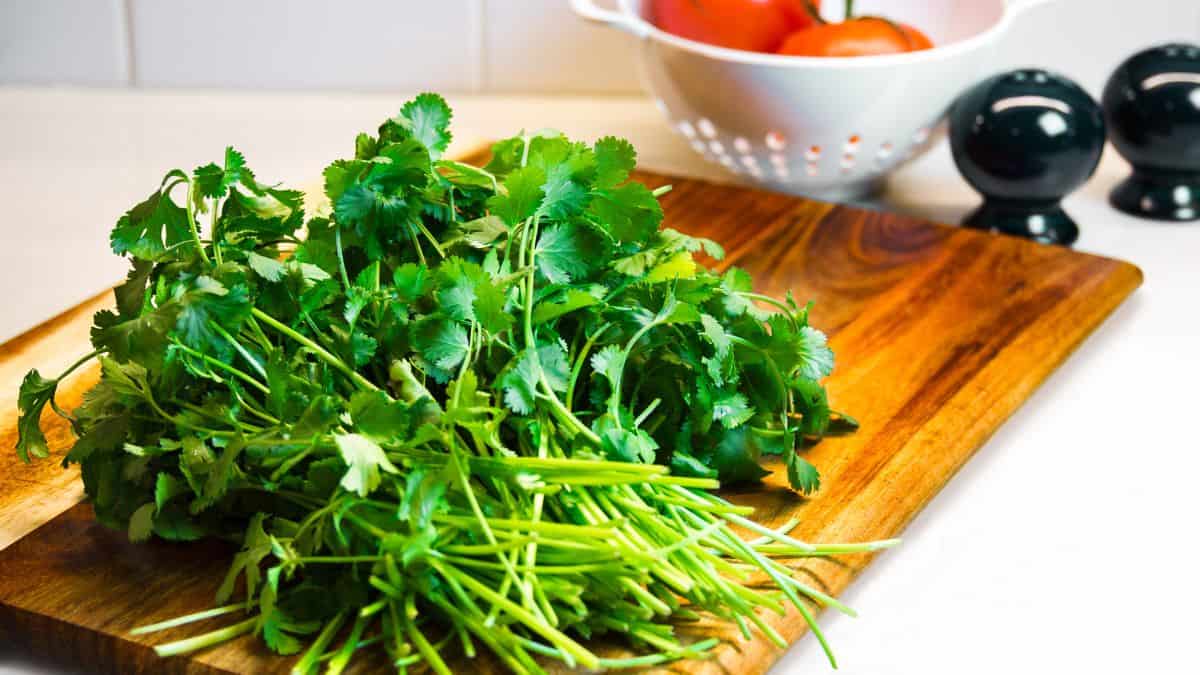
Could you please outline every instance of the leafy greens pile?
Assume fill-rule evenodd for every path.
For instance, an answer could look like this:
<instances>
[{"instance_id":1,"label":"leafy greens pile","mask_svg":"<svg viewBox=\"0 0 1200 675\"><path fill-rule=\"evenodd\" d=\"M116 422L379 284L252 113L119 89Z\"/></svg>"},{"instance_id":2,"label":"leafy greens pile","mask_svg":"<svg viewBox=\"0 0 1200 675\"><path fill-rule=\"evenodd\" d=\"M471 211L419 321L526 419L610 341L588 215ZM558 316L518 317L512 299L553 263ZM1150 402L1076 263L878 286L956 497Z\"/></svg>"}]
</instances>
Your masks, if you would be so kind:
<instances>
[{"instance_id":1,"label":"leafy greens pile","mask_svg":"<svg viewBox=\"0 0 1200 675\"><path fill-rule=\"evenodd\" d=\"M451 113L441 97L425 93L371 134L358 135L353 158L335 161L324 173L328 204L306 221L301 193L261 183L232 148L219 164L168 173L158 189L122 217L111 233L112 249L133 261L127 280L116 289L116 310L97 313L92 337L97 357L103 377L72 415L53 403L58 381L29 372L20 391L20 457L49 455L39 420L47 404L70 421L78 438L63 463L78 463L98 519L137 540L223 537L243 544L217 594L219 608L139 629L145 632L238 612L243 618L219 630L158 647L161 654L185 653L254 631L278 654L303 653L295 672L341 671L359 648L379 643L399 669L423 662L439 673L450 672L441 654L447 644L473 657L480 642L515 672L542 672L536 657L592 668L648 665L706 654L715 640L689 644L674 634L671 622L713 614L783 643L760 614L794 604L820 637L806 600L849 610L798 579L777 559L876 550L894 542L815 546L747 520L748 512L708 492L720 483L759 480L761 454L783 455L792 485L807 494L819 486L816 470L796 453L805 443L854 423L831 412L819 380L832 369L833 355L796 302L756 296L747 274L735 268L719 276L696 263L694 252L721 258L718 245L664 228L656 192L628 179L636 157L628 142L608 137L589 147L553 133L526 134L498 143L485 169L443 159ZM610 631L623 634L644 656L602 659L577 640ZM751 574L766 575L774 592L743 587ZM762 536L749 543L733 533L732 524Z\"/></svg>"}]
</instances>

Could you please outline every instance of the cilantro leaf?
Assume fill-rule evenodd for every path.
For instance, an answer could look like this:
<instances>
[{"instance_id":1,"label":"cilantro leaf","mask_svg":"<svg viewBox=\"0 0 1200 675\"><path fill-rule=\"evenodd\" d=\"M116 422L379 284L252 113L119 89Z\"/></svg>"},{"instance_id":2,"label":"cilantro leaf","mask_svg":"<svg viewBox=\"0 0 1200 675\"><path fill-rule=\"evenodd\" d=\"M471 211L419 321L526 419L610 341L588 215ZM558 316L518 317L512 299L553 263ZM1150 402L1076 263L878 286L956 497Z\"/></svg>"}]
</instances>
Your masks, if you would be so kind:
<instances>
[{"instance_id":1,"label":"cilantro leaf","mask_svg":"<svg viewBox=\"0 0 1200 675\"><path fill-rule=\"evenodd\" d=\"M178 480L173 474L165 472L160 472L157 476L155 484L155 503L156 513L162 511L168 502L178 496L187 492L189 488L187 484Z\"/></svg>"},{"instance_id":2,"label":"cilantro leaf","mask_svg":"<svg viewBox=\"0 0 1200 675\"><path fill-rule=\"evenodd\" d=\"M495 195L488 200L488 205L492 212L509 225L516 225L533 216L544 198L543 184L547 181L545 173L541 168L529 166L514 171L503 181L504 193Z\"/></svg>"},{"instance_id":3,"label":"cilantro leaf","mask_svg":"<svg viewBox=\"0 0 1200 675\"><path fill-rule=\"evenodd\" d=\"M253 176L246 167L244 156L232 147L227 147L225 152L224 163L222 167L212 163L196 169L193 174L195 188L201 195L211 198L218 198L225 197L229 192L231 187L242 181L244 175L248 182L253 182Z\"/></svg>"},{"instance_id":4,"label":"cilantro leaf","mask_svg":"<svg viewBox=\"0 0 1200 675\"><path fill-rule=\"evenodd\" d=\"M567 164L557 164L550 168L543 188L544 198L535 214L554 220L563 220L581 213L589 198L587 191L572 178L571 167Z\"/></svg>"},{"instance_id":5,"label":"cilantro leaf","mask_svg":"<svg viewBox=\"0 0 1200 675\"><path fill-rule=\"evenodd\" d=\"M814 380L829 376L832 372L834 365L834 352L828 347L826 336L820 331L809 326L802 326L799 332L797 344L800 363L799 368L799 373L801 377Z\"/></svg>"},{"instance_id":6,"label":"cilantro leaf","mask_svg":"<svg viewBox=\"0 0 1200 675\"><path fill-rule=\"evenodd\" d=\"M635 168L637 161L637 152L627 140L610 136L599 139L594 146L596 168L595 187L603 189L615 187L627 180L631 171Z\"/></svg>"},{"instance_id":7,"label":"cilantro leaf","mask_svg":"<svg viewBox=\"0 0 1200 675\"><path fill-rule=\"evenodd\" d=\"M595 191L588 210L591 215L606 226L606 231L618 242L641 242L647 240L658 230L663 218L662 209L657 199L647 187L640 183L627 183L623 186Z\"/></svg>"},{"instance_id":8,"label":"cilantro leaf","mask_svg":"<svg viewBox=\"0 0 1200 675\"><path fill-rule=\"evenodd\" d=\"M148 540L153 532L154 521L154 517L156 510L156 504L152 501L139 507L130 517L128 528L128 537L131 542L142 542Z\"/></svg>"},{"instance_id":9,"label":"cilantro leaf","mask_svg":"<svg viewBox=\"0 0 1200 675\"><path fill-rule=\"evenodd\" d=\"M439 368L449 371L455 368L465 359L470 347L469 337L466 330L458 323L437 316L424 319L415 326L413 337L414 343L424 356Z\"/></svg>"},{"instance_id":10,"label":"cilantro leaf","mask_svg":"<svg viewBox=\"0 0 1200 675\"><path fill-rule=\"evenodd\" d=\"M540 233L535 250L535 261L538 270L550 283L559 284L567 283L584 277L590 272L595 261L599 259L602 251L602 244L589 229L575 224L556 224L545 229Z\"/></svg>"},{"instance_id":11,"label":"cilantro leaf","mask_svg":"<svg viewBox=\"0 0 1200 675\"><path fill-rule=\"evenodd\" d=\"M135 318L142 310L146 300L146 293L151 273L154 269L154 265L148 261L140 259L134 259L132 267L128 273L125 281L114 289L114 293L119 316L125 319Z\"/></svg>"},{"instance_id":12,"label":"cilantro leaf","mask_svg":"<svg viewBox=\"0 0 1200 675\"><path fill-rule=\"evenodd\" d=\"M379 486L381 480L380 471L395 474L400 472L388 459L381 448L367 437L357 434L339 434L333 436L341 457L348 467L340 482L341 487L360 496L365 497Z\"/></svg>"},{"instance_id":13,"label":"cilantro leaf","mask_svg":"<svg viewBox=\"0 0 1200 675\"><path fill-rule=\"evenodd\" d=\"M186 210L172 201L168 189L156 191L120 218L110 234L112 251L118 255L128 254L133 257L155 262L165 256L168 248L191 241Z\"/></svg>"},{"instance_id":14,"label":"cilantro leaf","mask_svg":"<svg viewBox=\"0 0 1200 675\"><path fill-rule=\"evenodd\" d=\"M658 283L683 279L690 279L695 277L698 267L691 254L684 252L679 252L668 258L657 263L646 275L643 280L646 283Z\"/></svg>"},{"instance_id":15,"label":"cilantro leaf","mask_svg":"<svg viewBox=\"0 0 1200 675\"><path fill-rule=\"evenodd\" d=\"M50 454L46 438L40 426L40 419L45 406L54 398L59 380L43 378L35 368L27 373L21 384L18 399L19 412L17 453L23 462L28 463L31 457L44 458Z\"/></svg>"},{"instance_id":16,"label":"cilantro leaf","mask_svg":"<svg viewBox=\"0 0 1200 675\"><path fill-rule=\"evenodd\" d=\"M436 159L446 150L451 139L449 127L452 116L451 110L444 99L440 95L432 93L423 93L405 104L401 110L401 114L408 119L411 125L413 137L420 142L429 150L430 156Z\"/></svg>"},{"instance_id":17,"label":"cilantro leaf","mask_svg":"<svg viewBox=\"0 0 1200 675\"><path fill-rule=\"evenodd\" d=\"M507 407L515 413L526 416L532 412L535 406L539 375L535 362L535 356L531 351L525 350L513 358L509 364L499 375L497 382L502 390L504 400Z\"/></svg>"},{"instance_id":18,"label":"cilantro leaf","mask_svg":"<svg viewBox=\"0 0 1200 675\"><path fill-rule=\"evenodd\" d=\"M283 262L252 252L247 252L247 264L253 271L265 280L269 282L279 282L286 276L288 268Z\"/></svg>"},{"instance_id":19,"label":"cilantro leaf","mask_svg":"<svg viewBox=\"0 0 1200 675\"><path fill-rule=\"evenodd\" d=\"M720 422L726 428L732 428L742 425L754 416L755 412L748 402L745 396L739 393L726 394L714 401L713 410L713 419Z\"/></svg>"},{"instance_id":20,"label":"cilantro leaf","mask_svg":"<svg viewBox=\"0 0 1200 675\"><path fill-rule=\"evenodd\" d=\"M816 467L803 458L793 453L788 455L787 468L789 483L792 487L805 495L809 495L817 491L820 487L820 477Z\"/></svg>"},{"instance_id":21,"label":"cilantro leaf","mask_svg":"<svg viewBox=\"0 0 1200 675\"><path fill-rule=\"evenodd\" d=\"M406 263L396 268L393 273L393 284L399 300L411 304L424 295L431 283L428 268L414 263Z\"/></svg>"},{"instance_id":22,"label":"cilantro leaf","mask_svg":"<svg viewBox=\"0 0 1200 675\"><path fill-rule=\"evenodd\" d=\"M165 541L194 541L202 538L210 533L197 522L182 504L170 504L154 517L153 532Z\"/></svg>"},{"instance_id":23,"label":"cilantro leaf","mask_svg":"<svg viewBox=\"0 0 1200 675\"><path fill-rule=\"evenodd\" d=\"M381 442L404 438L408 435L412 417L409 407L400 402L394 400L381 391L362 391L357 393L350 399L350 414L356 429L367 438Z\"/></svg>"},{"instance_id":24,"label":"cilantro leaf","mask_svg":"<svg viewBox=\"0 0 1200 675\"><path fill-rule=\"evenodd\" d=\"M538 304L532 314L532 324L537 325L552 320L580 309L590 307L600 303L600 299L588 292L573 288L567 290L562 300L557 302L543 302Z\"/></svg>"},{"instance_id":25,"label":"cilantro leaf","mask_svg":"<svg viewBox=\"0 0 1200 675\"><path fill-rule=\"evenodd\" d=\"M250 291L243 283L227 288L217 280L207 276L199 276L187 287L181 287L177 297L179 308L175 329L183 343L194 349L212 349L223 354L228 353L229 345L213 326L218 325L230 333L236 333L242 323L250 314Z\"/></svg>"}]
</instances>

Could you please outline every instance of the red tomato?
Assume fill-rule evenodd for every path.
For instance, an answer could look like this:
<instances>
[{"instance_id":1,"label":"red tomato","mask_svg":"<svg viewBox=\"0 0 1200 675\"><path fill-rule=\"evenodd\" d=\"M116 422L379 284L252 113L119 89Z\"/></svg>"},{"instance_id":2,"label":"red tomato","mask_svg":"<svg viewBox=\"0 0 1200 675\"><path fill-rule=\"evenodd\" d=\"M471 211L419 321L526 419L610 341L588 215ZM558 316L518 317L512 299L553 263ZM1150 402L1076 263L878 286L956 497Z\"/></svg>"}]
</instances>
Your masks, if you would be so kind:
<instances>
[{"instance_id":1,"label":"red tomato","mask_svg":"<svg viewBox=\"0 0 1200 675\"><path fill-rule=\"evenodd\" d=\"M758 52L774 52L791 32L811 26L814 22L804 9L803 0L652 0L650 20L662 30L686 38L718 46Z\"/></svg>"},{"instance_id":2,"label":"red tomato","mask_svg":"<svg viewBox=\"0 0 1200 675\"><path fill-rule=\"evenodd\" d=\"M911 26L871 17L862 17L839 23L831 23L796 32L789 36L777 52L781 54L820 57L846 57L902 53L930 49L934 45L922 32Z\"/></svg>"}]
</instances>

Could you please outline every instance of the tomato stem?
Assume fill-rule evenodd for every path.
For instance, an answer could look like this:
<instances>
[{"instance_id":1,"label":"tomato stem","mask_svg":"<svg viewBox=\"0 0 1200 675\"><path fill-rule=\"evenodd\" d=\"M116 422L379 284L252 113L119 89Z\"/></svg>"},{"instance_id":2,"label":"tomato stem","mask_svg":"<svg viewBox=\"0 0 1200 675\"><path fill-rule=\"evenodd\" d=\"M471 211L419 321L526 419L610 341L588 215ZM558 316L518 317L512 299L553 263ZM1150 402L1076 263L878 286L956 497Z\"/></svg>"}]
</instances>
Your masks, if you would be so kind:
<instances>
[{"instance_id":1,"label":"tomato stem","mask_svg":"<svg viewBox=\"0 0 1200 675\"><path fill-rule=\"evenodd\" d=\"M814 22L819 25L826 25L828 22L822 17L818 8L813 4L812 0L802 0L805 11Z\"/></svg>"},{"instance_id":2,"label":"tomato stem","mask_svg":"<svg viewBox=\"0 0 1200 675\"><path fill-rule=\"evenodd\" d=\"M854 8L855 0L845 0L845 14L844 21L848 21L854 18Z\"/></svg>"}]
</instances>

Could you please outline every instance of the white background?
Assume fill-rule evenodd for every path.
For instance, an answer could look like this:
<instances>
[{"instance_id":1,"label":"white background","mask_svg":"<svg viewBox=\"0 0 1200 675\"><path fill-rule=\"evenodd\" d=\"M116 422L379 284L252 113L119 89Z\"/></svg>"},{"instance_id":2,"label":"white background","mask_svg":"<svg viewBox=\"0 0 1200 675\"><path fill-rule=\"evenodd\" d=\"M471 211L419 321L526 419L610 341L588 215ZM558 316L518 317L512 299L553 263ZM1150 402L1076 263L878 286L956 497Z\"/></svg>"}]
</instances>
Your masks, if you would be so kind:
<instances>
[{"instance_id":1,"label":"white background","mask_svg":"<svg viewBox=\"0 0 1200 675\"><path fill-rule=\"evenodd\" d=\"M352 91L436 89L440 91L561 94L576 93L636 93L640 91L629 43L617 32L585 24L572 15L565 0L39 0L0 0L0 83L77 84L112 87L348 90ZM1190 0L1053 0L1029 13L1008 36L997 66L1035 64L1057 68L1096 92L1113 67L1128 54L1150 43L1200 35L1200 3ZM828 8L840 7L842 0L825 0Z\"/></svg>"},{"instance_id":2,"label":"white background","mask_svg":"<svg viewBox=\"0 0 1200 675\"><path fill-rule=\"evenodd\" d=\"M863 616L853 621L827 613L822 620L846 672L855 674L1064 673L1197 673L1196 608L1200 606L1195 484L1200 471L1200 445L1195 428L1200 362L1200 225L1166 225L1141 222L1110 210L1104 197L1127 169L1110 149L1095 179L1066 203L1084 229L1078 248L1133 261L1146 272L1146 284L1039 390L907 529L904 546L884 554L846 594ZM640 97L561 97L584 82L608 93L636 86L622 71L627 58L619 38L580 27L552 2L348 2L363 9L365 30L382 30L369 17L400 7L395 26L465 7L461 31L477 40L462 62L444 46L444 19L430 19L437 64L399 53L383 68L366 48L354 83L340 79L359 59L284 84L285 89L318 89L311 93L145 91L167 87L261 88L274 79L246 80L256 72L284 76L271 59L304 59L304 43L273 56L260 51L288 41L260 27L227 34L215 23L179 23L180 2L0 1L0 80L83 83L100 87L0 86L0 339L5 339L116 281L124 266L105 252L106 232L120 212L144 196L166 169L209 162L230 142L243 150L260 176L300 184L312 181L329 158L344 154L353 135L395 110L408 89L432 87L471 92L537 90L550 96L455 94L458 148L519 129L555 126L584 139L615 132L632 138L648 167L718 177L667 130L651 104ZM1099 2L1066 1L1028 15L1010 40L1006 61L1044 64L1074 74L1095 90L1111 66L1140 46L1174 37L1200 41L1197 4L1183 1ZM957 176L945 146L896 175L877 206L954 222L977 201ZM780 673L822 673L828 670L814 641L806 638L775 669ZM181 54L194 29L212 44L220 68L201 68L202 59ZM0 645L0 672L30 668ZM21 35L33 29L65 42L35 45ZM168 37L137 39L142 22ZM290 3L297 18L318 3ZM296 18L284 37L304 32L304 20ZM383 91L374 94L320 93L327 89ZM142 4L157 7L137 20ZM323 57L343 51L322 47ZM597 71L611 79L594 84Z\"/></svg>"}]
</instances>

